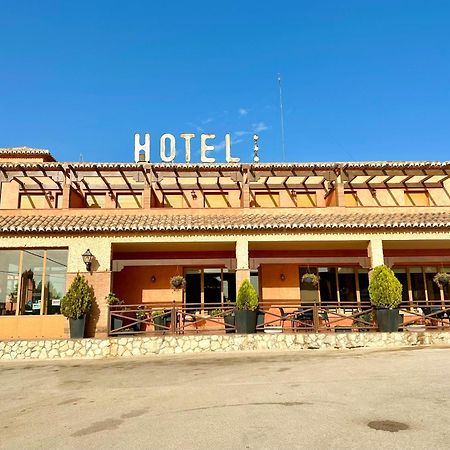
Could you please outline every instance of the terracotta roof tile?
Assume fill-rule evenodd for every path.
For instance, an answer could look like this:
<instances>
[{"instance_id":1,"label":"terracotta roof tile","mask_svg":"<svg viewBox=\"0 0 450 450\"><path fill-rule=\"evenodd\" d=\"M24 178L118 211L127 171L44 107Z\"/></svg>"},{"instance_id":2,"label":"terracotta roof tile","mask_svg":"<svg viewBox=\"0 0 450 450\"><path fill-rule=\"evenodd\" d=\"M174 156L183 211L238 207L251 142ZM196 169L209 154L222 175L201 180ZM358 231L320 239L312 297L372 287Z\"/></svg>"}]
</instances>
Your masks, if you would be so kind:
<instances>
[{"instance_id":1,"label":"terracotta roof tile","mask_svg":"<svg viewBox=\"0 0 450 450\"><path fill-rule=\"evenodd\" d=\"M215 163L211 164L201 163L166 163L102 162L56 162L48 150L20 149L0 149L0 157L5 156L47 155L50 159L44 162L10 162L0 161L0 168L4 170L18 170L23 168L27 170L40 169L62 169L85 170L142 170L142 168L151 168L157 171L214 171L219 170L230 171L238 171L248 166L252 171L265 170L334 170L338 169L351 170L358 170L362 169L373 170L409 169L413 170L436 169L450 169L450 161L382 161L326 162L258 163Z\"/></svg>"},{"instance_id":2,"label":"terracotta roof tile","mask_svg":"<svg viewBox=\"0 0 450 450\"><path fill-rule=\"evenodd\" d=\"M109 214L101 215L61 215L55 216L37 215L15 216L0 216L0 233L28 234L33 233L75 233L98 232L157 232L202 231L271 230L302 230L363 229L398 229L419 228L423 229L450 228L450 212L440 212L406 213L399 212L391 213L358 213L327 213L259 214L245 213L238 215L148 215L140 214L118 215Z\"/></svg>"},{"instance_id":3,"label":"terracotta roof tile","mask_svg":"<svg viewBox=\"0 0 450 450\"><path fill-rule=\"evenodd\" d=\"M36 157L42 157L45 162L55 162L55 158L53 157L48 149L40 149L28 147L8 147L6 148L0 148L0 160L6 159L7 157L13 158L22 157L26 159ZM2 165L11 164L19 165L24 163L5 163L2 160ZM24 164L29 164L28 162Z\"/></svg>"}]
</instances>

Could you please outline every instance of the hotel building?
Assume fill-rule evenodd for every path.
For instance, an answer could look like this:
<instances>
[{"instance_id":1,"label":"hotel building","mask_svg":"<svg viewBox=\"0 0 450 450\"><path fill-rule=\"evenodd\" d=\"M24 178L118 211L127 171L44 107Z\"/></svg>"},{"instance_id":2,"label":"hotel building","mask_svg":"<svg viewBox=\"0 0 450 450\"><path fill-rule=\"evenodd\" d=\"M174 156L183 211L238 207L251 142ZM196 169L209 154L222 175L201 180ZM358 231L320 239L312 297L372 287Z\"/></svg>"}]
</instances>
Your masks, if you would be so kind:
<instances>
[{"instance_id":1,"label":"hotel building","mask_svg":"<svg viewBox=\"0 0 450 450\"><path fill-rule=\"evenodd\" d=\"M111 315L104 296L113 291L131 310L142 305L147 312L162 305L203 310L220 305L233 305L240 282L249 278L259 293L261 303L268 308L317 304L345 314L346 307L362 309L368 302L368 275L371 268L381 264L390 265L403 286L402 308L412 310L418 306L450 304L450 287L441 288L432 280L437 271L450 271L450 162L386 162L176 164L59 162L46 150L27 148L2 148L0 152L0 339L33 338L59 338L67 336L67 321L60 313L60 300L75 275L82 272L94 289L96 300L89 318L88 336L104 336L111 332ZM186 288L175 291L169 285L170 278L178 274L186 278ZM321 282L316 287L303 283L304 273L318 273ZM93 264L89 272L82 258L87 249L94 255Z\"/></svg>"}]
</instances>

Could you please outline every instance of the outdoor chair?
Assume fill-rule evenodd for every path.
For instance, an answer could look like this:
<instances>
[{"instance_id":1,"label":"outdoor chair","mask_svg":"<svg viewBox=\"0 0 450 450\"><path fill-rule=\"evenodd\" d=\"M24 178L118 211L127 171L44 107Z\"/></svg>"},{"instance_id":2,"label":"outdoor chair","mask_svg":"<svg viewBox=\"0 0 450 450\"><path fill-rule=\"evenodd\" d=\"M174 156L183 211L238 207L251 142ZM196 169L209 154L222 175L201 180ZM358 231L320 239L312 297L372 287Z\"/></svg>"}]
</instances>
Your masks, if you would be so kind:
<instances>
[{"instance_id":1,"label":"outdoor chair","mask_svg":"<svg viewBox=\"0 0 450 450\"><path fill-rule=\"evenodd\" d=\"M321 311L319 315L321 320L321 322L325 324L326 328L330 328L331 327L329 318L328 313L327 311Z\"/></svg>"},{"instance_id":2,"label":"outdoor chair","mask_svg":"<svg viewBox=\"0 0 450 450\"><path fill-rule=\"evenodd\" d=\"M305 328L309 329L309 328L313 329L314 319L314 317L313 310L308 308L299 308L297 312L295 314L295 328L301 328L299 329Z\"/></svg>"},{"instance_id":3,"label":"outdoor chair","mask_svg":"<svg viewBox=\"0 0 450 450\"><path fill-rule=\"evenodd\" d=\"M441 326L444 326L444 320L446 315L446 311L442 311L442 308L438 306L430 307L422 307L422 309L424 316L425 320L425 324L431 326L437 326L440 320ZM427 316L431 316L432 317L427 317ZM448 311L447 314L448 316Z\"/></svg>"},{"instance_id":4,"label":"outdoor chair","mask_svg":"<svg viewBox=\"0 0 450 450\"><path fill-rule=\"evenodd\" d=\"M280 324L283 330L285 327L285 322L288 321L290 322L290 329L294 329L295 321L295 313L293 312L286 312L284 308L282 307L278 307L280 315Z\"/></svg>"}]
</instances>

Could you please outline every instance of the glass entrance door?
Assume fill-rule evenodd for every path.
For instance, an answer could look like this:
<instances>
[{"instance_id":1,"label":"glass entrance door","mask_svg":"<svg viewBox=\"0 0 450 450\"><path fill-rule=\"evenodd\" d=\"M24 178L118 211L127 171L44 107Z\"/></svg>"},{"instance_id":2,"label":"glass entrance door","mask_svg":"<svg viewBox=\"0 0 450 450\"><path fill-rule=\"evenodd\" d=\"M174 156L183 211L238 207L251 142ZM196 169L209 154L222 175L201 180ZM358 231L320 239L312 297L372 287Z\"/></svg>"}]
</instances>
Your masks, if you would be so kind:
<instances>
[{"instance_id":1,"label":"glass entrance door","mask_svg":"<svg viewBox=\"0 0 450 450\"><path fill-rule=\"evenodd\" d=\"M192 307L192 312L210 307L218 307L227 303L236 301L236 277L235 272L227 269L219 268L204 268L200 269L186 269L185 274L186 283L185 296L186 308Z\"/></svg>"}]
</instances>

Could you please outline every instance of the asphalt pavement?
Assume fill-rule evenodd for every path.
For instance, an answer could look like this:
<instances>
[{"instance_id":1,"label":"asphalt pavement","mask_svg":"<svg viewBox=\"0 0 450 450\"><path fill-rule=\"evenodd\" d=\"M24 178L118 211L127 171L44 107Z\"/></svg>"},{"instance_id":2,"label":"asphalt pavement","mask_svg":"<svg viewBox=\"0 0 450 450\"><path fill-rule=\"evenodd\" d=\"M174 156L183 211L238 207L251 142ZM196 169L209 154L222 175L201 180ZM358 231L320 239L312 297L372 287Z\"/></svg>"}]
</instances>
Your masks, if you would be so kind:
<instances>
[{"instance_id":1,"label":"asphalt pavement","mask_svg":"<svg viewBox=\"0 0 450 450\"><path fill-rule=\"evenodd\" d=\"M239 353L162 356L134 359L56 362L4 362L0 364L0 449L341 449L450 449L450 348L409 348L394 350L361 350Z\"/></svg>"}]
</instances>

